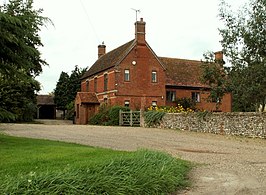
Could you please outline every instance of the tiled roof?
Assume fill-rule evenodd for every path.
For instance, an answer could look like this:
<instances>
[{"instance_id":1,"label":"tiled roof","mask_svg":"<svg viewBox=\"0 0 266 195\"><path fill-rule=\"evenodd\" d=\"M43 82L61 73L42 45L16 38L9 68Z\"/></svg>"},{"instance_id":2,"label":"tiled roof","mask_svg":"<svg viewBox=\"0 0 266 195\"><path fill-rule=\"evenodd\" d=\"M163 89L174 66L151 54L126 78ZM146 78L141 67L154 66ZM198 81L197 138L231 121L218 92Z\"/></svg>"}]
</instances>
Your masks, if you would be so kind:
<instances>
[{"instance_id":1,"label":"tiled roof","mask_svg":"<svg viewBox=\"0 0 266 195\"><path fill-rule=\"evenodd\" d=\"M51 95L37 95L37 105L55 105L54 101L54 97Z\"/></svg>"},{"instance_id":2,"label":"tiled roof","mask_svg":"<svg viewBox=\"0 0 266 195\"><path fill-rule=\"evenodd\" d=\"M173 58L162 57L158 57L160 62L166 70L166 85L178 86L203 87L208 87L202 83L200 77L202 73L201 66L202 62L200 61L183 59ZM134 39L100 57L91 67L81 78L82 79L87 78L117 65L121 62L135 44L135 39Z\"/></svg>"},{"instance_id":3,"label":"tiled roof","mask_svg":"<svg viewBox=\"0 0 266 195\"><path fill-rule=\"evenodd\" d=\"M122 60L132 47L135 39L134 39L115 49L107 53L99 58L91 67L81 78L82 79L89 77L100 72L115 66L116 65Z\"/></svg>"},{"instance_id":4,"label":"tiled roof","mask_svg":"<svg viewBox=\"0 0 266 195\"><path fill-rule=\"evenodd\" d=\"M81 101L81 103L89 103L98 104L99 102L97 97L95 93L91 92L78 92L77 95L77 97L78 95Z\"/></svg>"},{"instance_id":5,"label":"tiled roof","mask_svg":"<svg viewBox=\"0 0 266 195\"><path fill-rule=\"evenodd\" d=\"M202 71L201 67L202 61L190 60L173 58L159 57L159 60L162 62L166 69L166 85L179 86L183 86L204 87L208 87L202 83L201 80L200 76L202 75Z\"/></svg>"}]
</instances>

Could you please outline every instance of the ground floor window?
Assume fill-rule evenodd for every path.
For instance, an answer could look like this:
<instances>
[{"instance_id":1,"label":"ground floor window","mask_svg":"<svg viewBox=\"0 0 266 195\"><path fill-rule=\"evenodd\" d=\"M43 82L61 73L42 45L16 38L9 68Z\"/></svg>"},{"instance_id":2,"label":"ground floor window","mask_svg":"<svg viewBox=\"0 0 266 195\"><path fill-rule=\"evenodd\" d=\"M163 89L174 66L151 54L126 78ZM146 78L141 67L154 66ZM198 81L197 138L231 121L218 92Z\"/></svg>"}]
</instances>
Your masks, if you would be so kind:
<instances>
[{"instance_id":1,"label":"ground floor window","mask_svg":"<svg viewBox=\"0 0 266 195\"><path fill-rule=\"evenodd\" d=\"M152 101L152 107L156 107L157 105L157 101Z\"/></svg>"},{"instance_id":2,"label":"ground floor window","mask_svg":"<svg viewBox=\"0 0 266 195\"><path fill-rule=\"evenodd\" d=\"M124 105L125 107L129 107L130 103L130 101L129 100L125 100Z\"/></svg>"},{"instance_id":3,"label":"ground floor window","mask_svg":"<svg viewBox=\"0 0 266 195\"><path fill-rule=\"evenodd\" d=\"M170 102L174 102L176 99L176 91L166 91L166 101Z\"/></svg>"},{"instance_id":4,"label":"ground floor window","mask_svg":"<svg viewBox=\"0 0 266 195\"><path fill-rule=\"evenodd\" d=\"M192 92L192 100L197 103L201 102L200 101L200 93L198 92Z\"/></svg>"}]
</instances>

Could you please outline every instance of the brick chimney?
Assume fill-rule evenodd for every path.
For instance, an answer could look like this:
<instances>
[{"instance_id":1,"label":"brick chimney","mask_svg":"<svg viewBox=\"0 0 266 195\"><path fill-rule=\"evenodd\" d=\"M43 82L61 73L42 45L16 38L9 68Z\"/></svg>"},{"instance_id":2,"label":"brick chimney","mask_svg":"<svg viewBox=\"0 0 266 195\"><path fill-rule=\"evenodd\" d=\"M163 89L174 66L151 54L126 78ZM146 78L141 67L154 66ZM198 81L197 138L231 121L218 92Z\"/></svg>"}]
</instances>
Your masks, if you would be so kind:
<instances>
[{"instance_id":1,"label":"brick chimney","mask_svg":"<svg viewBox=\"0 0 266 195\"><path fill-rule=\"evenodd\" d=\"M106 46L104 45L104 41L101 45L98 45L98 58L99 58L104 55L106 54Z\"/></svg>"},{"instance_id":2,"label":"brick chimney","mask_svg":"<svg viewBox=\"0 0 266 195\"><path fill-rule=\"evenodd\" d=\"M214 53L215 55L215 62L223 64L225 63L223 59L223 52L222 51L218 51Z\"/></svg>"},{"instance_id":3,"label":"brick chimney","mask_svg":"<svg viewBox=\"0 0 266 195\"><path fill-rule=\"evenodd\" d=\"M140 21L136 21L135 24L135 38L137 42L137 44L142 45L146 44L145 43L145 28L146 22L143 21L143 18L140 18Z\"/></svg>"}]
</instances>

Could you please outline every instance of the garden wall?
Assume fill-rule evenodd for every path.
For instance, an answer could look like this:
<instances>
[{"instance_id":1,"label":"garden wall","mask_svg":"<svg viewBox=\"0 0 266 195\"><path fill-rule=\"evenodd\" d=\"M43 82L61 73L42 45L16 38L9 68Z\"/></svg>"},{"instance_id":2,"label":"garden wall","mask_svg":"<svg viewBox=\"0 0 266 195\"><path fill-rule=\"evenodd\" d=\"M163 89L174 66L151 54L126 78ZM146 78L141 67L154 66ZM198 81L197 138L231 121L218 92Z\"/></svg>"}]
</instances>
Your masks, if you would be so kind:
<instances>
[{"instance_id":1,"label":"garden wall","mask_svg":"<svg viewBox=\"0 0 266 195\"><path fill-rule=\"evenodd\" d=\"M173 113L175 114L169 113L165 114L158 128L165 128L178 129L192 131L214 133L216 134L235 135L251 137L257 137L266 139L266 113L208 113L202 112L204 113L191 113L187 114L183 113Z\"/></svg>"}]
</instances>

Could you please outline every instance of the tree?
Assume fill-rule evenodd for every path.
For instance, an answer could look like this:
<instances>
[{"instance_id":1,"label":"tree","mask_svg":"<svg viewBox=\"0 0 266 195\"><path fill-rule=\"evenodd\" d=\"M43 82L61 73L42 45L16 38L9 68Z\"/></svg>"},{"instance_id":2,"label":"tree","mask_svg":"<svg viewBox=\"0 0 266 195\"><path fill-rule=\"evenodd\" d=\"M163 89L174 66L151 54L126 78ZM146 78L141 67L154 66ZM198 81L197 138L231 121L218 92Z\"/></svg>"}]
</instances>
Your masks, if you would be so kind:
<instances>
[{"instance_id":1,"label":"tree","mask_svg":"<svg viewBox=\"0 0 266 195\"><path fill-rule=\"evenodd\" d=\"M36 80L32 79L32 81L27 81L19 79L15 79L9 80L0 79L0 108L2 109L3 113L7 111L7 112L12 113L11 118L9 117L3 117L1 121L9 122L10 121L31 121L34 117L36 113L36 98L35 91L39 90L39 84Z\"/></svg>"},{"instance_id":2,"label":"tree","mask_svg":"<svg viewBox=\"0 0 266 195\"><path fill-rule=\"evenodd\" d=\"M32 5L34 1L30 0L10 0L9 3L4 5L5 6L0 6L0 54L0 74L5 77L9 78L14 76L18 77L19 75L21 79L26 77L37 76L42 70L42 66L48 64L43 60L41 59L41 55L37 47L43 46L39 35L40 27L44 25L50 19L40 16L42 9L34 10Z\"/></svg>"},{"instance_id":3,"label":"tree","mask_svg":"<svg viewBox=\"0 0 266 195\"><path fill-rule=\"evenodd\" d=\"M32 120L35 111L36 101L36 97L35 93L40 89L40 84L35 80L35 76L39 75L42 70L42 66L48 64L43 60L41 59L41 55L38 49L39 47L43 46L39 35L40 27L44 25L49 19L41 16L42 10L35 10L32 5L34 1L30 0L10 0L8 4L0 7L0 87L0 121L16 120L25 121Z\"/></svg>"},{"instance_id":4,"label":"tree","mask_svg":"<svg viewBox=\"0 0 266 195\"><path fill-rule=\"evenodd\" d=\"M234 109L238 111L254 111L257 106L260 105L265 106L266 102L266 48L266 0L250 0L249 6L247 6L235 14L224 0L222 0L220 7L220 18L225 24L224 28L219 29L222 38L221 42L225 53L232 65L232 67L229 73L230 83L230 87L233 93L233 101Z\"/></svg>"},{"instance_id":5,"label":"tree","mask_svg":"<svg viewBox=\"0 0 266 195\"><path fill-rule=\"evenodd\" d=\"M54 91L54 101L56 105L57 109L62 110L64 113L64 118L65 116L65 112L67 108L67 106L69 99L69 75L65 72L62 71L60 75L59 79L56 85L56 87Z\"/></svg>"},{"instance_id":6,"label":"tree","mask_svg":"<svg viewBox=\"0 0 266 195\"><path fill-rule=\"evenodd\" d=\"M74 113L74 102L77 92L81 90L80 79L82 75L86 72L87 68L80 68L76 65L74 70L72 71L70 76L65 72L61 72L61 74L54 91L54 96L55 105L56 103L58 109L63 110L64 114L64 118L66 117L65 112L67 109L68 113L68 114L66 118L72 118Z\"/></svg>"},{"instance_id":7,"label":"tree","mask_svg":"<svg viewBox=\"0 0 266 195\"><path fill-rule=\"evenodd\" d=\"M80 68L76 65L69 78L69 99L68 101L70 102L74 100L76 96L77 92L81 90L80 79L82 75L86 72L87 68Z\"/></svg>"},{"instance_id":8,"label":"tree","mask_svg":"<svg viewBox=\"0 0 266 195\"><path fill-rule=\"evenodd\" d=\"M210 94L207 100L210 102L215 102L216 104L216 109L217 111L220 105L221 105L223 96L228 92L230 91L228 87L228 77L226 71L226 67L222 66L224 65L224 61L222 60L216 60L213 52L208 52L203 55L205 59L202 65L202 71L203 69L202 77L202 81L210 87Z\"/></svg>"}]
</instances>

